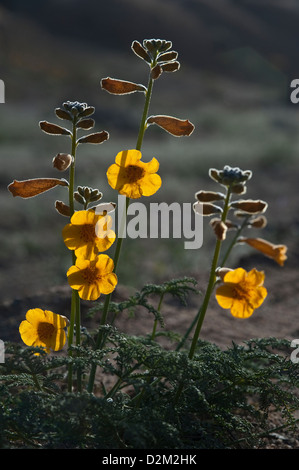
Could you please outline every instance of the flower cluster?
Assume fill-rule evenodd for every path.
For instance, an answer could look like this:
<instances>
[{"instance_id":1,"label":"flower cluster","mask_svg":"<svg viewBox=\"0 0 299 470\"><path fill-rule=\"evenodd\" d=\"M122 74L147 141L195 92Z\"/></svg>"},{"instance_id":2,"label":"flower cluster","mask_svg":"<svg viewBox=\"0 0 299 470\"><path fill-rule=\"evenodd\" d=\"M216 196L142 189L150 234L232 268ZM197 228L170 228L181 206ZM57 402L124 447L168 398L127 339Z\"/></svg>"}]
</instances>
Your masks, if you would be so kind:
<instances>
[{"instance_id":1,"label":"flower cluster","mask_svg":"<svg viewBox=\"0 0 299 470\"><path fill-rule=\"evenodd\" d=\"M212 216L210 224L216 236L218 245L226 239L228 231L235 230L236 234L227 253L226 260L231 249L236 243L245 243L272 259L282 267L286 259L287 246L283 245L276 245L262 238L244 237L239 236L244 229L253 228L261 229L266 226L267 220L264 214L268 206L267 202L260 200L246 199L230 200L233 195L244 195L247 190L246 183L252 178L252 172L248 170L244 171L237 167L233 168L227 165L221 171L213 168L209 170L209 177L226 189L225 193L201 190L195 194L196 201L193 206L195 212L205 216ZM221 267L216 270L215 275L223 283L217 288L216 298L220 306L230 310L233 316L240 318L247 318L262 304L267 294L265 287L263 287L264 273L254 269L247 273L242 267L234 270ZM233 210L233 214L237 221L233 221L227 218L228 212Z\"/></svg>"},{"instance_id":2,"label":"flower cluster","mask_svg":"<svg viewBox=\"0 0 299 470\"><path fill-rule=\"evenodd\" d=\"M73 290L77 290L81 299L86 300L95 300L99 298L101 294L109 294L115 289L117 282L117 276L113 272L114 268L114 264L112 259L101 253L108 250L115 240L116 236L114 232L111 228L112 222L112 218L108 215L97 215L93 208L88 210L76 211L71 218L70 223L65 226L63 230L63 238L67 247L75 253L76 261L74 265L70 267L67 273L68 281Z\"/></svg>"}]
</instances>

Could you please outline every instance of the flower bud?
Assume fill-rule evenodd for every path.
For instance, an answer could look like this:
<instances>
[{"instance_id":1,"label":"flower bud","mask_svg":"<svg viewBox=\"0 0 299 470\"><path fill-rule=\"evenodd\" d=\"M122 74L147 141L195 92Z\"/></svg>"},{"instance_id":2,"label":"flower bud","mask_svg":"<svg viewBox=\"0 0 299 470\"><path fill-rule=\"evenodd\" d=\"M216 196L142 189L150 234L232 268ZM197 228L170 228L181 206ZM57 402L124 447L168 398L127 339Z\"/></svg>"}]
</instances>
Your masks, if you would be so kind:
<instances>
[{"instance_id":1,"label":"flower bud","mask_svg":"<svg viewBox=\"0 0 299 470\"><path fill-rule=\"evenodd\" d=\"M73 158L70 154L60 153L54 157L52 161L53 163L53 167L60 171L65 171L71 165Z\"/></svg>"}]
</instances>

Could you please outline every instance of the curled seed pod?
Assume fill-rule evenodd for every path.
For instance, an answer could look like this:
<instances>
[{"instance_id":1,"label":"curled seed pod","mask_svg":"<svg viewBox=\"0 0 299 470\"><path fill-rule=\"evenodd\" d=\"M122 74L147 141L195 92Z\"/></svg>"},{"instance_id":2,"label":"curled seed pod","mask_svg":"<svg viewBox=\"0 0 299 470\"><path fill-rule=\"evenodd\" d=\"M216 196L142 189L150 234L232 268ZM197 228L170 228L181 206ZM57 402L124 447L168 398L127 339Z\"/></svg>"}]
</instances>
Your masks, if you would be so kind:
<instances>
[{"instance_id":1,"label":"curled seed pod","mask_svg":"<svg viewBox=\"0 0 299 470\"><path fill-rule=\"evenodd\" d=\"M250 227L257 228L262 228L266 227L267 223L267 220L265 216L262 215L252 219L251 218L248 224Z\"/></svg>"},{"instance_id":2,"label":"curled seed pod","mask_svg":"<svg viewBox=\"0 0 299 470\"><path fill-rule=\"evenodd\" d=\"M208 216L219 213L222 213L222 208L211 203L202 203L198 201L199 202L195 202L193 205L194 212L204 216Z\"/></svg>"},{"instance_id":3,"label":"curled seed pod","mask_svg":"<svg viewBox=\"0 0 299 470\"><path fill-rule=\"evenodd\" d=\"M100 144L109 139L109 133L105 131L101 131L101 132L94 133L80 138L77 140L77 144L87 143L94 144Z\"/></svg>"},{"instance_id":4,"label":"curled seed pod","mask_svg":"<svg viewBox=\"0 0 299 470\"><path fill-rule=\"evenodd\" d=\"M175 51L171 51L161 54L159 54L158 58L158 62L169 62L177 59L178 55L179 54Z\"/></svg>"},{"instance_id":5,"label":"curled seed pod","mask_svg":"<svg viewBox=\"0 0 299 470\"><path fill-rule=\"evenodd\" d=\"M231 188L232 193L236 194L241 195L246 193L247 189L244 183L240 183L233 185Z\"/></svg>"},{"instance_id":6,"label":"curled seed pod","mask_svg":"<svg viewBox=\"0 0 299 470\"><path fill-rule=\"evenodd\" d=\"M142 92L146 93L147 89L144 85L135 83L133 82L115 79L108 77L101 80L101 87L108 92L112 94L122 95L137 92Z\"/></svg>"},{"instance_id":7,"label":"curled seed pod","mask_svg":"<svg viewBox=\"0 0 299 470\"><path fill-rule=\"evenodd\" d=\"M69 217L70 215L70 210L69 206L62 202L57 200L56 202L55 200L55 207L58 213L62 214L61 215Z\"/></svg>"},{"instance_id":8,"label":"curled seed pod","mask_svg":"<svg viewBox=\"0 0 299 470\"><path fill-rule=\"evenodd\" d=\"M163 71L161 66L158 64L156 64L155 67L152 68L151 72L151 76L153 80L155 80L159 78Z\"/></svg>"},{"instance_id":9,"label":"curled seed pod","mask_svg":"<svg viewBox=\"0 0 299 470\"><path fill-rule=\"evenodd\" d=\"M217 239L222 241L226 239L227 226L221 219L217 218L213 218L212 220L211 218L210 224L213 229Z\"/></svg>"},{"instance_id":10,"label":"curled seed pod","mask_svg":"<svg viewBox=\"0 0 299 470\"><path fill-rule=\"evenodd\" d=\"M79 116L82 117L88 117L95 113L95 108L92 106L87 106L83 111L79 113Z\"/></svg>"},{"instance_id":11,"label":"curled seed pod","mask_svg":"<svg viewBox=\"0 0 299 470\"><path fill-rule=\"evenodd\" d=\"M161 65L162 70L165 72L174 72L180 69L180 63L177 61L172 61L174 62L169 62Z\"/></svg>"},{"instance_id":12,"label":"curled seed pod","mask_svg":"<svg viewBox=\"0 0 299 470\"><path fill-rule=\"evenodd\" d=\"M87 187L84 187L84 196L85 200L89 200L91 193L91 188Z\"/></svg>"},{"instance_id":13,"label":"curled seed pod","mask_svg":"<svg viewBox=\"0 0 299 470\"><path fill-rule=\"evenodd\" d=\"M73 157L69 154L63 153L59 153L52 159L53 167L60 171L65 171L71 164L73 160Z\"/></svg>"},{"instance_id":14,"label":"curled seed pod","mask_svg":"<svg viewBox=\"0 0 299 470\"><path fill-rule=\"evenodd\" d=\"M93 128L95 124L95 121L91 118L87 119L83 119L79 121L76 125L77 128L79 128L83 129L88 130Z\"/></svg>"},{"instance_id":15,"label":"curled seed pod","mask_svg":"<svg viewBox=\"0 0 299 470\"><path fill-rule=\"evenodd\" d=\"M225 195L219 192L201 190L195 194L195 198L199 200L197 201L204 202L212 202L218 200L223 200L225 199Z\"/></svg>"},{"instance_id":16,"label":"curled seed pod","mask_svg":"<svg viewBox=\"0 0 299 470\"><path fill-rule=\"evenodd\" d=\"M155 124L157 125L169 133L177 137L186 136L190 136L194 129L194 125L188 120L182 120L171 116L161 115L151 116L147 118L147 124Z\"/></svg>"},{"instance_id":17,"label":"curled seed pod","mask_svg":"<svg viewBox=\"0 0 299 470\"><path fill-rule=\"evenodd\" d=\"M235 201L230 204L230 207L237 209L250 214L254 214L261 213L265 212L268 206L268 205L265 201L259 200L253 200L247 199L249 200L243 200Z\"/></svg>"},{"instance_id":18,"label":"curled seed pod","mask_svg":"<svg viewBox=\"0 0 299 470\"><path fill-rule=\"evenodd\" d=\"M41 130L48 134L57 135L71 135L71 132L67 129L52 123L50 123L46 121L42 121L39 123Z\"/></svg>"},{"instance_id":19,"label":"curled seed pod","mask_svg":"<svg viewBox=\"0 0 299 470\"><path fill-rule=\"evenodd\" d=\"M134 53L139 57L149 63L151 63L151 59L144 47L137 41L136 40L132 43L131 47Z\"/></svg>"},{"instance_id":20,"label":"curled seed pod","mask_svg":"<svg viewBox=\"0 0 299 470\"><path fill-rule=\"evenodd\" d=\"M56 107L55 112L57 116L57 117L63 120L67 120L72 121L73 119L70 113L67 111L61 108L57 108Z\"/></svg>"}]
</instances>

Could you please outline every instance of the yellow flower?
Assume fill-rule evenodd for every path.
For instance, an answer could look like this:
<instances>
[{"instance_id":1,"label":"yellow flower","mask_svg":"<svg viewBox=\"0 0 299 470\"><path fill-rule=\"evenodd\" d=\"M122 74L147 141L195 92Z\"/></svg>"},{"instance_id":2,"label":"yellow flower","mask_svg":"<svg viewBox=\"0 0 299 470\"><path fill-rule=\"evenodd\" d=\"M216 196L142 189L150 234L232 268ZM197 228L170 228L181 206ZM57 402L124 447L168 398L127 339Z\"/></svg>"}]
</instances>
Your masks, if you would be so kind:
<instances>
[{"instance_id":1,"label":"yellow flower","mask_svg":"<svg viewBox=\"0 0 299 470\"><path fill-rule=\"evenodd\" d=\"M47 310L43 310L39 308L27 310L26 316L26 320L22 321L19 328L20 335L24 343L29 346L36 346L45 348L46 352L49 353L51 349L55 351L62 349L66 341L66 335L64 329L68 323L66 317L59 315Z\"/></svg>"},{"instance_id":2,"label":"yellow flower","mask_svg":"<svg viewBox=\"0 0 299 470\"><path fill-rule=\"evenodd\" d=\"M283 266L285 261L287 258L286 253L288 248L284 245L275 245L268 241L261 238L247 238L243 237L238 240L241 243L246 243L257 250L263 253L264 255L273 259L281 266Z\"/></svg>"},{"instance_id":3,"label":"yellow flower","mask_svg":"<svg viewBox=\"0 0 299 470\"><path fill-rule=\"evenodd\" d=\"M162 183L160 176L156 173L159 168L159 163L154 157L150 162L146 163L141 161L141 152L133 149L119 152L116 157L115 164L112 164L108 169L107 174L108 182L112 188L117 190L121 194L133 199L139 198L142 196L151 196L160 188Z\"/></svg>"},{"instance_id":4,"label":"yellow flower","mask_svg":"<svg viewBox=\"0 0 299 470\"><path fill-rule=\"evenodd\" d=\"M225 309L230 309L232 315L238 318L247 318L251 316L254 310L262 304L267 295L267 291L265 287L263 287L264 277L264 273L253 269L248 273L242 268L237 268L226 273L223 279L223 284L216 289L216 298L220 306Z\"/></svg>"},{"instance_id":5,"label":"yellow flower","mask_svg":"<svg viewBox=\"0 0 299 470\"><path fill-rule=\"evenodd\" d=\"M101 294L109 294L115 289L117 282L117 277L115 273L113 273L114 265L113 261L108 255L100 254L92 260L88 260L80 258L76 260L76 264L70 267L67 273L68 281L71 287L79 292L79 297L84 300L95 300L99 298Z\"/></svg>"},{"instance_id":6,"label":"yellow flower","mask_svg":"<svg viewBox=\"0 0 299 470\"><path fill-rule=\"evenodd\" d=\"M81 211L76 211L71 218L70 223L65 226L62 233L65 244L70 250L74 250L76 257L90 259L95 258L98 252L106 251L113 243L116 237L115 233L111 230L112 222L112 217L96 214L94 210L83 210ZM103 226L103 221L105 222Z\"/></svg>"}]
</instances>

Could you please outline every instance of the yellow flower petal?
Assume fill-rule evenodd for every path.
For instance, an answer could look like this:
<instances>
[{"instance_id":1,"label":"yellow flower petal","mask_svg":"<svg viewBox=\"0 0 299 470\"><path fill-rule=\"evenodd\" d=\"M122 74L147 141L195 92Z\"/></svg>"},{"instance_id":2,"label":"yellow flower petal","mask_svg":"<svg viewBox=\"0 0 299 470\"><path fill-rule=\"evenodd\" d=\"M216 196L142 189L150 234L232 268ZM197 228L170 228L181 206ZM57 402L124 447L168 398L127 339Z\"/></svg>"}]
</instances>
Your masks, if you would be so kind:
<instances>
[{"instance_id":1,"label":"yellow flower petal","mask_svg":"<svg viewBox=\"0 0 299 470\"><path fill-rule=\"evenodd\" d=\"M133 149L129 150L127 150L119 152L116 157L115 159L115 163L120 166L123 167L130 165L136 165L139 161L140 160L142 155L140 151Z\"/></svg>"}]
</instances>

